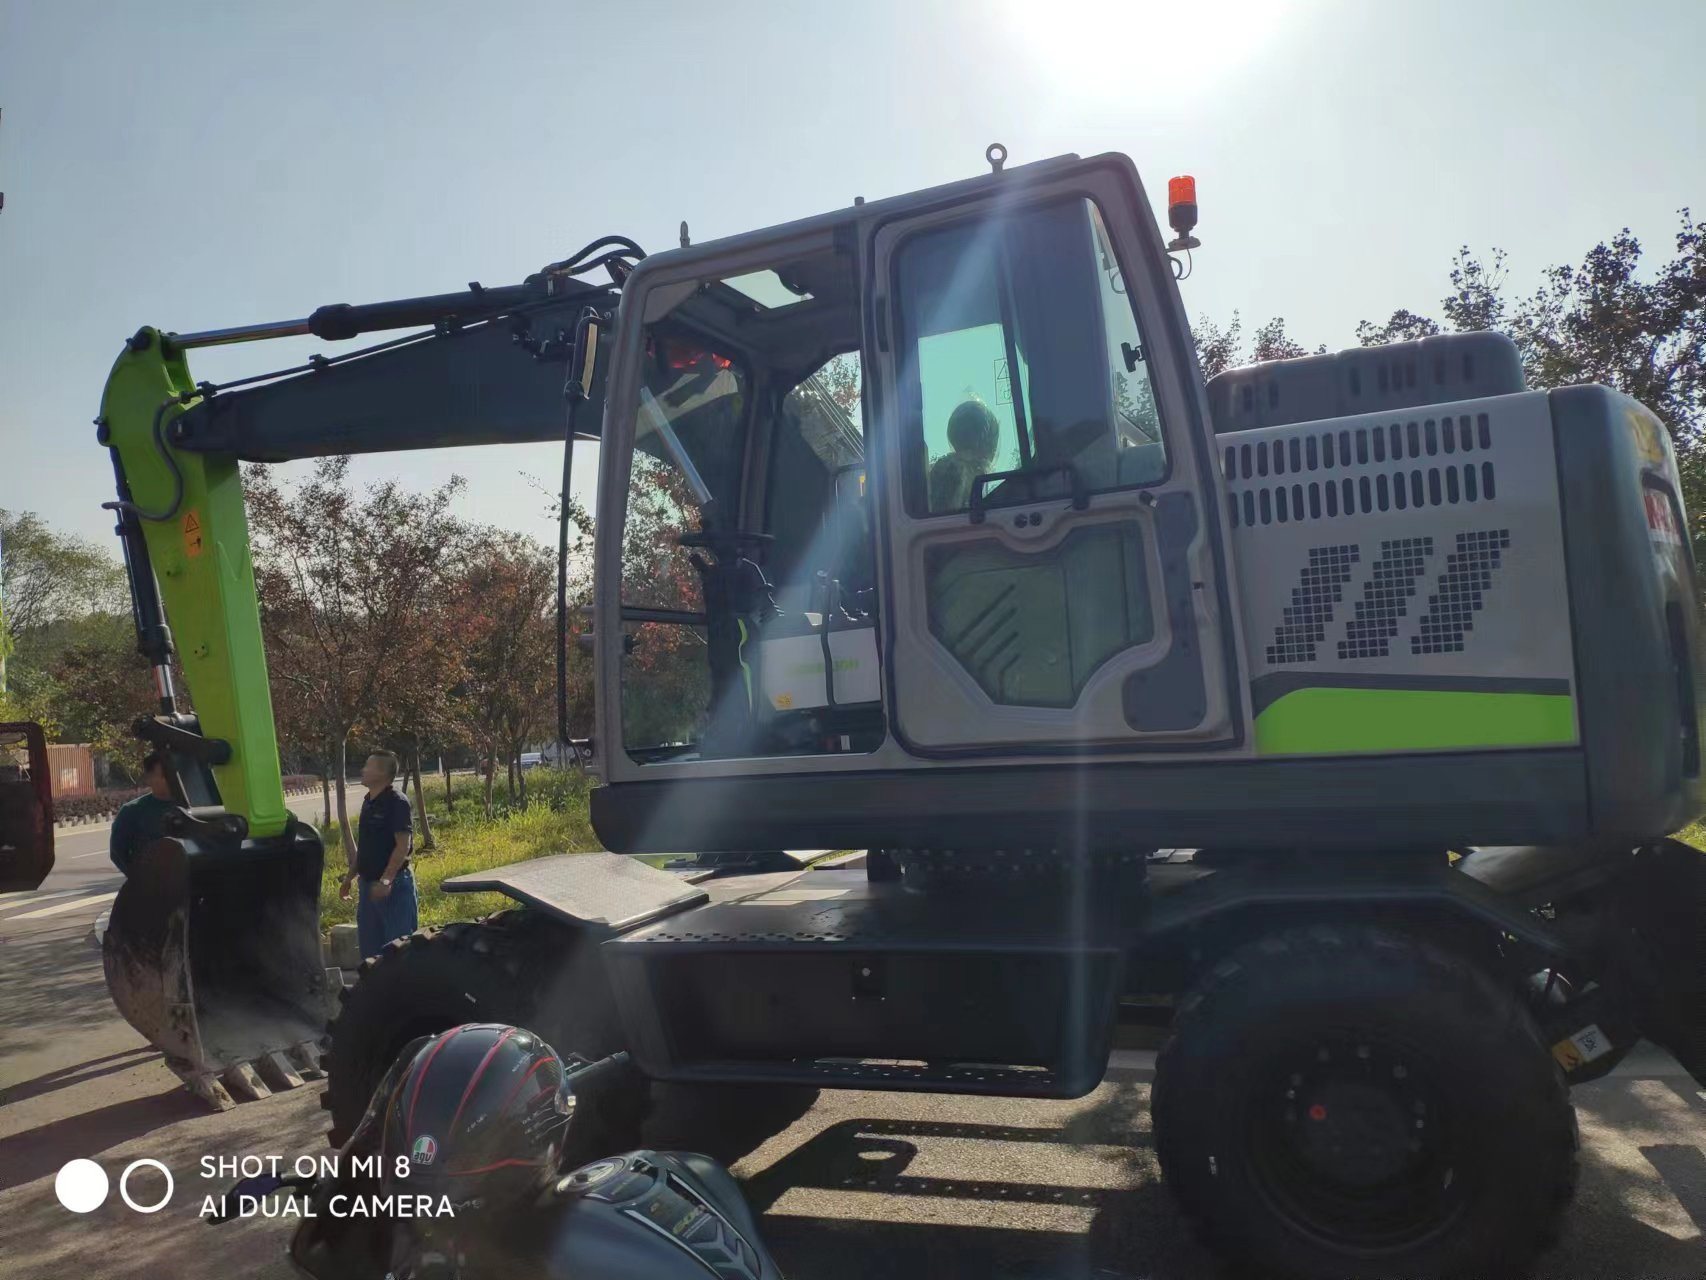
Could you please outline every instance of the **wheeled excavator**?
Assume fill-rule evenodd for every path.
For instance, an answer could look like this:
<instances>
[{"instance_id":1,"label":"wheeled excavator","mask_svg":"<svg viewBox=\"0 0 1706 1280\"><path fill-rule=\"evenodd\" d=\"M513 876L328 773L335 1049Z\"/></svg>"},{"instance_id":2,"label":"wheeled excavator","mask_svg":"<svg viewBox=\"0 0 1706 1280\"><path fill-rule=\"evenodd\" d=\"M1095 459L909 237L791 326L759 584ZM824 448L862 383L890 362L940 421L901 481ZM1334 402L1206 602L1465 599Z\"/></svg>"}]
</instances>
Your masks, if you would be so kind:
<instances>
[{"instance_id":1,"label":"wheeled excavator","mask_svg":"<svg viewBox=\"0 0 1706 1280\"><path fill-rule=\"evenodd\" d=\"M1197 220L1193 182L1170 183L1168 239L1129 160L1113 154L1009 166L993 147L988 174L664 253L613 236L510 286L315 310L307 319L186 335L144 327L118 355L99 409L141 648L156 676L160 707L137 731L169 758L184 807L115 901L104 957L115 1002L197 1091L221 1103L328 1073L325 1100L340 1141L403 1043L468 1019L524 1025L588 1059L625 1050L646 1082L1078 1097L1099 1085L1122 1018L1166 1022L1150 1103L1161 1170L1211 1244L1271 1275L1512 1273L1546 1242L1573 1184L1576 1133L1567 1088L1606 1073L1644 1036L1666 1047L1706 1085L1706 861L1669 837L1700 812L1700 594L1671 437L1651 411L1601 385L1532 390L1508 338L1464 333L1200 375L1176 277ZM516 909L393 943L346 992L320 966L320 838L285 809L239 471L242 464L494 442L562 443L566 497L575 440L599 444L591 648L596 725L557 727L593 776L592 820L607 852L546 858L446 884L507 893ZM193 379L188 357L201 346L310 334L328 341L396 331L376 345L218 387ZM863 870L779 872L764 850L867 849ZM685 849L723 873L681 875L635 858Z\"/></svg>"}]
</instances>

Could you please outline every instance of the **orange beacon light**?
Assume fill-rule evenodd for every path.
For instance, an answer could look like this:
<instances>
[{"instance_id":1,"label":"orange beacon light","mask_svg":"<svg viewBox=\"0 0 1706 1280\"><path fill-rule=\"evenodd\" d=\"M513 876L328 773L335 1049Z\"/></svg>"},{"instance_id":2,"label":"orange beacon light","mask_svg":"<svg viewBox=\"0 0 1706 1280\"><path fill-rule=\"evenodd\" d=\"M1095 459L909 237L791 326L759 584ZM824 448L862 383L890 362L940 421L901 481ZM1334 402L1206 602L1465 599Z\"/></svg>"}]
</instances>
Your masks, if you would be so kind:
<instances>
[{"instance_id":1,"label":"orange beacon light","mask_svg":"<svg viewBox=\"0 0 1706 1280\"><path fill-rule=\"evenodd\" d=\"M1200 248L1200 241L1190 234L1197 221L1198 211L1195 178L1189 175L1180 175L1170 179L1168 183L1168 222L1177 234L1167 247L1171 250Z\"/></svg>"}]
</instances>

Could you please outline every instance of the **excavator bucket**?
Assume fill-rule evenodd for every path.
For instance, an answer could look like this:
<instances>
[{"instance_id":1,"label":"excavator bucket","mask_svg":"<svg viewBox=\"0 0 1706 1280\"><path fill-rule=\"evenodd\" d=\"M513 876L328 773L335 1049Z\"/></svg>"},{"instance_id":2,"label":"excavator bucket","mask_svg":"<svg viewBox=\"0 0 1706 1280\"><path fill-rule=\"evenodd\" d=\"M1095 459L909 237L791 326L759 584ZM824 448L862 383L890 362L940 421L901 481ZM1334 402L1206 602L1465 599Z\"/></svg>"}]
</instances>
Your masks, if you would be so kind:
<instances>
[{"instance_id":1,"label":"excavator bucket","mask_svg":"<svg viewBox=\"0 0 1706 1280\"><path fill-rule=\"evenodd\" d=\"M318 1050L339 980L323 967L317 911L323 849L312 829L297 825L283 838L214 843L169 836L144 845L116 899L102 943L104 968L112 999L126 1021L165 1053L167 1062L191 1090L220 1110L322 1077Z\"/></svg>"},{"instance_id":2,"label":"excavator bucket","mask_svg":"<svg viewBox=\"0 0 1706 1280\"><path fill-rule=\"evenodd\" d=\"M0 893L26 892L38 889L54 867L54 826L49 767L43 730L36 723L0 723Z\"/></svg>"}]
</instances>

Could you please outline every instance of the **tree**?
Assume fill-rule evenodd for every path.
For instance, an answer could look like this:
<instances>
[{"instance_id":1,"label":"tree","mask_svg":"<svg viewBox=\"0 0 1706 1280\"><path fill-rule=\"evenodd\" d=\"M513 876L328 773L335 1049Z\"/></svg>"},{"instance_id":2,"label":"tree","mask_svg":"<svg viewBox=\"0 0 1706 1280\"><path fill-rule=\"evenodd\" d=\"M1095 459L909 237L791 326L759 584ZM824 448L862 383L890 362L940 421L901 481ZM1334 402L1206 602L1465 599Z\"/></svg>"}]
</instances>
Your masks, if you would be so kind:
<instances>
[{"instance_id":1,"label":"tree","mask_svg":"<svg viewBox=\"0 0 1706 1280\"><path fill-rule=\"evenodd\" d=\"M1252 360L1259 362L1294 358L1311 354L1304 346L1287 335L1284 318L1274 317L1256 331ZM1326 347L1322 345L1312 354L1326 354Z\"/></svg>"},{"instance_id":2,"label":"tree","mask_svg":"<svg viewBox=\"0 0 1706 1280\"><path fill-rule=\"evenodd\" d=\"M55 739L90 743L96 750L124 759L134 753L133 720L154 711L157 706L147 666L136 650L135 635L126 610L123 572L113 557L89 541L55 532L36 514L0 511L0 572L4 588L4 621L0 625L0 643L7 659L5 692L0 697L0 717L37 721Z\"/></svg>"},{"instance_id":3,"label":"tree","mask_svg":"<svg viewBox=\"0 0 1706 1280\"><path fill-rule=\"evenodd\" d=\"M1367 320L1359 322L1355 332L1361 346L1374 346L1413 340L1436 335L1441 331L1438 322L1405 309L1394 312L1386 323L1378 326Z\"/></svg>"},{"instance_id":4,"label":"tree","mask_svg":"<svg viewBox=\"0 0 1706 1280\"><path fill-rule=\"evenodd\" d=\"M50 623L94 612L122 613L125 587L122 570L112 557L88 540L53 532L38 515L30 512L13 513L0 508L0 595L3 599L7 629L21 649L27 650L30 639Z\"/></svg>"},{"instance_id":5,"label":"tree","mask_svg":"<svg viewBox=\"0 0 1706 1280\"><path fill-rule=\"evenodd\" d=\"M291 708L280 723L307 746L319 746L334 762L337 815L347 853L354 854L345 787L349 741L358 728L378 723L384 709L421 680L415 665L461 528L448 507L463 485L459 477L427 493L410 493L395 482L377 483L358 495L348 483L348 458L319 459L309 479L286 491L260 466L245 470L258 597L275 705Z\"/></svg>"},{"instance_id":6,"label":"tree","mask_svg":"<svg viewBox=\"0 0 1706 1280\"><path fill-rule=\"evenodd\" d=\"M1223 327L1202 316L1193 329L1192 336L1199 365L1205 379L1246 363L1287 359L1312 354L1325 354L1326 348L1323 344L1311 352L1303 345L1290 337L1283 317L1274 317L1256 330L1253 348L1247 358L1244 353L1241 316L1234 311L1229 324Z\"/></svg>"},{"instance_id":7,"label":"tree","mask_svg":"<svg viewBox=\"0 0 1706 1280\"><path fill-rule=\"evenodd\" d=\"M513 797L519 778L519 757L526 744L538 737L555 708L554 626L555 558L527 537L488 528L472 536L450 607L456 629L465 637L464 680L459 695L470 737L483 754L484 804L488 817L492 811L496 770L502 753Z\"/></svg>"},{"instance_id":8,"label":"tree","mask_svg":"<svg viewBox=\"0 0 1706 1280\"><path fill-rule=\"evenodd\" d=\"M833 357L820 368L815 375L820 385L838 407L859 421L861 413L862 365L856 352Z\"/></svg>"},{"instance_id":9,"label":"tree","mask_svg":"<svg viewBox=\"0 0 1706 1280\"><path fill-rule=\"evenodd\" d=\"M1529 386L1544 389L1592 381L1610 386L1642 402L1667 424L1675 447L1697 556L1706 555L1706 229L1683 208L1672 257L1649 275L1642 272L1643 247L1628 228L1590 250L1578 265L1550 266L1533 294L1511 301L1504 296L1508 275L1505 252L1495 249L1485 261L1466 246L1458 251L1450 274L1451 290L1440 303L1442 322L1401 308L1379 326L1365 320L1356 330L1362 343L1373 344L1454 331L1494 330L1507 333L1517 345Z\"/></svg>"},{"instance_id":10,"label":"tree","mask_svg":"<svg viewBox=\"0 0 1706 1280\"><path fill-rule=\"evenodd\" d=\"M101 612L59 622L46 629L53 634L53 655L45 670L52 683L51 713L59 740L88 743L94 752L110 756L130 774L142 750L131 729L137 720L158 712L158 700L148 666L136 649L134 628L128 616ZM183 689L181 672L177 684Z\"/></svg>"},{"instance_id":11,"label":"tree","mask_svg":"<svg viewBox=\"0 0 1706 1280\"><path fill-rule=\"evenodd\" d=\"M679 545L678 536L699 526L698 508L682 473L667 461L641 448L633 456L623 536L622 567L624 604L694 613L702 608L700 584L690 550ZM677 622L641 622L624 624L629 640L625 656L621 711L625 741L633 745L684 742L697 737L705 718L711 691L705 641L700 630ZM588 554L594 531L593 517L581 504L572 501L569 516L571 526L568 673L570 725L595 729L591 661L577 641L584 628L582 607L591 597ZM857 416L861 375L856 355L833 357L817 375L824 390L843 409ZM557 494L538 479L530 481L548 499L548 517L555 523L560 507Z\"/></svg>"},{"instance_id":12,"label":"tree","mask_svg":"<svg viewBox=\"0 0 1706 1280\"><path fill-rule=\"evenodd\" d=\"M1241 318L1235 310L1229 323L1224 329L1206 317L1200 318L1192 333L1199 366L1205 380L1241 363Z\"/></svg>"},{"instance_id":13,"label":"tree","mask_svg":"<svg viewBox=\"0 0 1706 1280\"><path fill-rule=\"evenodd\" d=\"M365 735L399 753L402 769L401 786L413 788L423 850L434 849L436 841L426 813L420 768L421 754L426 743L447 744L457 737L455 692L465 676L465 639L455 624L456 614L444 595L454 590L457 569L447 566L440 595L428 603L422 623L415 629L408 657L408 678L392 682L372 715L360 726Z\"/></svg>"},{"instance_id":14,"label":"tree","mask_svg":"<svg viewBox=\"0 0 1706 1280\"><path fill-rule=\"evenodd\" d=\"M0 721L25 721L39 724L50 741L62 741L57 712L62 691L46 674L29 668L12 667L8 671L7 687L0 691Z\"/></svg>"},{"instance_id":15,"label":"tree","mask_svg":"<svg viewBox=\"0 0 1706 1280\"><path fill-rule=\"evenodd\" d=\"M648 454L635 452L622 548L623 602L656 609L689 612L703 610L702 591L692 552L678 544L679 535L698 526L697 506L679 469ZM622 740L633 745L667 745L697 740L704 730L711 694L706 638L698 628L664 621L632 624L622 692Z\"/></svg>"}]
</instances>

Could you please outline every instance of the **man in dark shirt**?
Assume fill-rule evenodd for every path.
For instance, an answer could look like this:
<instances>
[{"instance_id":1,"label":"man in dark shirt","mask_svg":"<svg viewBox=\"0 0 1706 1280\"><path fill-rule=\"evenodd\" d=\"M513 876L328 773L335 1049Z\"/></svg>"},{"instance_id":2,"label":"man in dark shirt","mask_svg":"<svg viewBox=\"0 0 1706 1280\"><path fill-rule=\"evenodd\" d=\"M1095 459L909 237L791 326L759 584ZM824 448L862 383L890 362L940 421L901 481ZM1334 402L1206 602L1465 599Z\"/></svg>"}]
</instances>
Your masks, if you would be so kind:
<instances>
[{"instance_id":1,"label":"man in dark shirt","mask_svg":"<svg viewBox=\"0 0 1706 1280\"><path fill-rule=\"evenodd\" d=\"M412 837L412 816L408 799L393 787L399 760L393 752L383 751L371 754L363 766L362 780L367 789L359 817L356 850L339 894L347 900L352 883L359 883L357 918L359 946L364 959L378 954L390 941L411 934L418 926L418 900L409 860Z\"/></svg>"},{"instance_id":2,"label":"man in dark shirt","mask_svg":"<svg viewBox=\"0 0 1706 1280\"><path fill-rule=\"evenodd\" d=\"M150 752L142 761L142 780L149 790L120 807L111 825L109 850L112 863L128 877L135 856L146 843L161 836L164 816L179 806L174 796L161 752Z\"/></svg>"}]
</instances>

